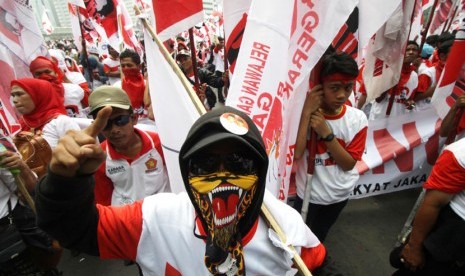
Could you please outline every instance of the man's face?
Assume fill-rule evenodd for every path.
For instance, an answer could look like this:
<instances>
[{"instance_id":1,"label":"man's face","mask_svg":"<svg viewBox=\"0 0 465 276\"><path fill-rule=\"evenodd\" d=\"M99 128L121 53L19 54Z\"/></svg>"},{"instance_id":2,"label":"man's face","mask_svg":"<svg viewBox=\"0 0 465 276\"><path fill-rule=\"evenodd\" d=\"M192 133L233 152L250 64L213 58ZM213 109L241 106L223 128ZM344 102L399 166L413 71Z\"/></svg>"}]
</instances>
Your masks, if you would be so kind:
<instances>
[{"instance_id":1,"label":"man's face","mask_svg":"<svg viewBox=\"0 0 465 276\"><path fill-rule=\"evenodd\" d=\"M412 44L407 45L407 46L404 58L404 64L409 64L413 62L414 60L418 58L419 54L419 50L417 45L413 44Z\"/></svg>"},{"instance_id":2,"label":"man's face","mask_svg":"<svg viewBox=\"0 0 465 276\"><path fill-rule=\"evenodd\" d=\"M133 58L128 57L120 60L120 65L122 69L128 69L139 68L139 65L135 63L132 59Z\"/></svg>"},{"instance_id":3,"label":"man's face","mask_svg":"<svg viewBox=\"0 0 465 276\"><path fill-rule=\"evenodd\" d=\"M48 75L56 78L57 76L56 72L51 68L45 67L41 68L40 68L36 70L35 70L33 74L34 78L39 78L43 75Z\"/></svg>"},{"instance_id":4,"label":"man's face","mask_svg":"<svg viewBox=\"0 0 465 276\"><path fill-rule=\"evenodd\" d=\"M355 79L350 81L332 81L324 82L323 85L324 96L323 101L323 108L327 111L335 111L339 109L346 102L353 90L355 82Z\"/></svg>"},{"instance_id":5,"label":"man's face","mask_svg":"<svg viewBox=\"0 0 465 276\"><path fill-rule=\"evenodd\" d=\"M113 108L112 114L110 116L106 126L102 133L108 140L111 145L116 148L127 147L131 140L132 136L134 133L134 125L137 124L137 115L133 114L130 114L129 110L125 110L117 108Z\"/></svg>"},{"instance_id":6,"label":"man's face","mask_svg":"<svg viewBox=\"0 0 465 276\"><path fill-rule=\"evenodd\" d=\"M241 144L233 145L230 143L219 143L212 146L200 153L196 153L189 161L189 181L196 205L201 209L201 214L207 223L209 236L212 238L214 244L226 251L232 238L238 230L237 227L239 222L252 202L257 188L258 178L256 168L256 163L247 150Z\"/></svg>"},{"instance_id":7,"label":"man's face","mask_svg":"<svg viewBox=\"0 0 465 276\"><path fill-rule=\"evenodd\" d=\"M178 56L177 60L184 70L187 70L191 68L192 66L192 60L190 56L184 55L180 55L182 56Z\"/></svg>"}]
</instances>

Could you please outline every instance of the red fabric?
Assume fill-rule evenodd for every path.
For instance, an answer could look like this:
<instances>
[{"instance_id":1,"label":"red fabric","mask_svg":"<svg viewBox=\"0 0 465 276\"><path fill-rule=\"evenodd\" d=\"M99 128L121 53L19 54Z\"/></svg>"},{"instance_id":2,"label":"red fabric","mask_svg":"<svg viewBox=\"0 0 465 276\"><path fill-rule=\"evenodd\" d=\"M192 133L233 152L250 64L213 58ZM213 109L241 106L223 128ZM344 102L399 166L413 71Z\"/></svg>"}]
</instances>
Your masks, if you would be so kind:
<instances>
[{"instance_id":1,"label":"red fabric","mask_svg":"<svg viewBox=\"0 0 465 276\"><path fill-rule=\"evenodd\" d=\"M134 109L137 109L143 106L144 93L145 89L145 82L143 77L138 68L131 68L129 69L123 69L124 77L122 81L122 89L127 93L129 98L130 98L131 104Z\"/></svg>"},{"instance_id":2,"label":"red fabric","mask_svg":"<svg viewBox=\"0 0 465 276\"><path fill-rule=\"evenodd\" d=\"M63 97L57 94L53 84L47 81L38 79L28 78L13 80L10 86L17 85L23 88L30 96L35 105L35 109L29 114L22 115L20 122L22 130L30 130L31 128L40 129L48 122L60 115L67 115L64 105Z\"/></svg>"},{"instance_id":3,"label":"red fabric","mask_svg":"<svg viewBox=\"0 0 465 276\"><path fill-rule=\"evenodd\" d=\"M59 69L56 63L55 63L51 60L43 56L39 56L31 62L29 66L30 71L33 75L35 71L36 71L40 69L48 68L53 70L57 75L57 79L53 82L62 83L64 76L63 72Z\"/></svg>"},{"instance_id":4,"label":"red fabric","mask_svg":"<svg viewBox=\"0 0 465 276\"><path fill-rule=\"evenodd\" d=\"M333 73L335 74L330 74L326 76L322 77L321 82L322 80L322 83L335 81L339 81L345 84L350 81L352 81L356 79L356 77L351 76L351 75L339 73Z\"/></svg>"},{"instance_id":5,"label":"red fabric","mask_svg":"<svg viewBox=\"0 0 465 276\"><path fill-rule=\"evenodd\" d=\"M416 93L425 93L427 89L431 86L432 81L430 77L429 76L425 74L421 74L418 78L418 85Z\"/></svg>"},{"instance_id":6,"label":"red fabric","mask_svg":"<svg viewBox=\"0 0 465 276\"><path fill-rule=\"evenodd\" d=\"M452 152L446 149L439 157L436 162L429 177L423 186L426 189L430 189L439 190L451 194L457 194L465 189L465 179L463 176L465 173L465 169L460 165Z\"/></svg>"},{"instance_id":7,"label":"red fabric","mask_svg":"<svg viewBox=\"0 0 465 276\"><path fill-rule=\"evenodd\" d=\"M359 131L354 137L347 147L345 148L348 153L356 160L361 160L362 158L363 153L365 149L367 133L367 127L365 127Z\"/></svg>"},{"instance_id":8,"label":"red fabric","mask_svg":"<svg viewBox=\"0 0 465 276\"><path fill-rule=\"evenodd\" d=\"M107 207L97 204L97 208L99 213L99 220L97 230L98 243L100 258L105 259L124 259L135 260L137 255L137 249L142 231L142 206L143 200L142 200L130 205L115 207Z\"/></svg>"},{"instance_id":9,"label":"red fabric","mask_svg":"<svg viewBox=\"0 0 465 276\"><path fill-rule=\"evenodd\" d=\"M79 85L84 91L84 96L82 100L81 99L81 103L85 109L86 106L87 108L88 106L88 98L90 95L91 91L89 87L87 82L84 82L79 84Z\"/></svg>"},{"instance_id":10,"label":"red fabric","mask_svg":"<svg viewBox=\"0 0 465 276\"><path fill-rule=\"evenodd\" d=\"M302 248L301 251L301 258L309 270L312 271L321 266L323 263L326 256L326 250L324 246L320 243L318 246L311 248Z\"/></svg>"}]
</instances>

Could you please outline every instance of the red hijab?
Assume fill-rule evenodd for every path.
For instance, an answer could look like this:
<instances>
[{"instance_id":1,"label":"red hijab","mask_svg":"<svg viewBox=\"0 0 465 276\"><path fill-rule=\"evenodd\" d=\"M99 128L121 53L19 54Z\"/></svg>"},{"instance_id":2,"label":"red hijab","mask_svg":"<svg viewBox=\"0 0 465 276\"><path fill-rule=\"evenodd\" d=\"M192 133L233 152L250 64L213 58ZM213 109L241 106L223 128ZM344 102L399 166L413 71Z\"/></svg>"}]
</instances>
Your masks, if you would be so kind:
<instances>
[{"instance_id":1,"label":"red hijab","mask_svg":"<svg viewBox=\"0 0 465 276\"><path fill-rule=\"evenodd\" d=\"M47 123L61 114L67 115L66 108L65 110L63 99L60 95L56 93L55 89L52 83L44 80L31 78L24 78L22 79L14 80L11 82L11 86L16 85L22 87L30 96L35 105L35 109L29 114L22 115L20 122L22 130L29 131L31 128L36 129L40 129Z\"/></svg>"},{"instance_id":2,"label":"red hijab","mask_svg":"<svg viewBox=\"0 0 465 276\"><path fill-rule=\"evenodd\" d=\"M42 69L47 68L52 70L56 73L56 77L51 76L47 74L43 74L37 77L36 78L45 80L51 82L54 86L56 92L59 93L64 99L64 88L62 84L64 78L64 74L53 61L43 56L39 56L31 62L29 66L30 70L30 71L34 76L34 72L40 69Z\"/></svg>"}]
</instances>

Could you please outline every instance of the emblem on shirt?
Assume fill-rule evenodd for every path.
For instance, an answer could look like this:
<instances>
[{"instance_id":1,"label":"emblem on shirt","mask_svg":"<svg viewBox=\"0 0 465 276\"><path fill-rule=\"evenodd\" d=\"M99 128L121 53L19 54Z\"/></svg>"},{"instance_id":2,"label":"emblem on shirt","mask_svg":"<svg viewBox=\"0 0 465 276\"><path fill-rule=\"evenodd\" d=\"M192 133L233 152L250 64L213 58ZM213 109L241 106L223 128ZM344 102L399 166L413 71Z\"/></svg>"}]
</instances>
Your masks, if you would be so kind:
<instances>
[{"instance_id":1,"label":"emblem on shirt","mask_svg":"<svg viewBox=\"0 0 465 276\"><path fill-rule=\"evenodd\" d=\"M145 162L146 168L147 168L145 172L148 173L155 171L157 168L157 160L152 157L151 157Z\"/></svg>"}]
</instances>

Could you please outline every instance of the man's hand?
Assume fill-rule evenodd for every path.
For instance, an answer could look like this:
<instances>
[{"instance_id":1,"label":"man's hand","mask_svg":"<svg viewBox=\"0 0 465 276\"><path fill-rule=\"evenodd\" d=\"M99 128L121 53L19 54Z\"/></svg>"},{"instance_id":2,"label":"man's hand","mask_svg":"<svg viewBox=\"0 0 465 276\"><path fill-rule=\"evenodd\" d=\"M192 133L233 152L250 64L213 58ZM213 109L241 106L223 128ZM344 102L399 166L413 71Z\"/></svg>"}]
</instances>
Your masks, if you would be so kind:
<instances>
[{"instance_id":1,"label":"man's hand","mask_svg":"<svg viewBox=\"0 0 465 276\"><path fill-rule=\"evenodd\" d=\"M425 261L425 257L421 246L413 246L408 243L404 248L401 253L401 262L409 269L414 272L415 271L419 268L423 268Z\"/></svg>"},{"instance_id":2,"label":"man's hand","mask_svg":"<svg viewBox=\"0 0 465 276\"><path fill-rule=\"evenodd\" d=\"M323 98L323 89L322 85L317 85L311 89L307 94L304 105L303 109L304 115L309 116L318 110L321 105Z\"/></svg>"},{"instance_id":3,"label":"man's hand","mask_svg":"<svg viewBox=\"0 0 465 276\"><path fill-rule=\"evenodd\" d=\"M465 107L465 95L460 95L462 96L459 96L454 104L456 108L461 108Z\"/></svg>"},{"instance_id":4,"label":"man's hand","mask_svg":"<svg viewBox=\"0 0 465 276\"><path fill-rule=\"evenodd\" d=\"M332 131L329 127L324 116L320 111L316 111L311 115L310 120L310 125L312 129L314 129L317 134L321 137L326 137L332 133Z\"/></svg>"},{"instance_id":5,"label":"man's hand","mask_svg":"<svg viewBox=\"0 0 465 276\"><path fill-rule=\"evenodd\" d=\"M112 108L108 105L99 111L96 118L90 126L80 131L71 130L63 137L59 141L57 146L53 152L50 164L50 171L58 175L69 177L94 173L105 159L106 155L100 146L99 146L95 137L103 130L107 123L107 121L112 112Z\"/></svg>"},{"instance_id":6,"label":"man's hand","mask_svg":"<svg viewBox=\"0 0 465 276\"><path fill-rule=\"evenodd\" d=\"M19 154L11 151L5 151L1 153L0 154L0 167L2 167L9 170L16 169L22 169L27 167L27 166Z\"/></svg>"}]
</instances>

